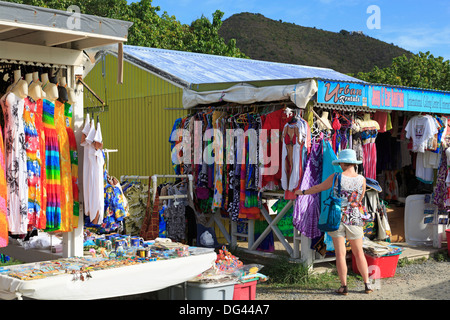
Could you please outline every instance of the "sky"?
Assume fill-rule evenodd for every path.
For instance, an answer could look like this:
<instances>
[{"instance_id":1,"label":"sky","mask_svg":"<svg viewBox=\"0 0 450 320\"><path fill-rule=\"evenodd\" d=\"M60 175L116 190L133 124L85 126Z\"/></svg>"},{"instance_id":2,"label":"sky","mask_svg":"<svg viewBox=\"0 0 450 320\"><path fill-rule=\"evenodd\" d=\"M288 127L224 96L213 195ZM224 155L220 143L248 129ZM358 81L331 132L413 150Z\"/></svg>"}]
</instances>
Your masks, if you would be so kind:
<instances>
[{"instance_id":1,"label":"sky","mask_svg":"<svg viewBox=\"0 0 450 320\"><path fill-rule=\"evenodd\" d=\"M388 43L392 43L414 53L430 51L435 57L442 56L446 60L450 60L450 0L444 0L153 0L151 5L161 7L159 15L165 11L170 15L175 16L177 20L184 24L189 24L203 15L211 20L213 12L220 9L224 14L223 20L234 14L244 12L259 13L268 18L307 27L314 27L328 31L338 32L343 29L349 31L361 31L365 34Z\"/></svg>"}]
</instances>

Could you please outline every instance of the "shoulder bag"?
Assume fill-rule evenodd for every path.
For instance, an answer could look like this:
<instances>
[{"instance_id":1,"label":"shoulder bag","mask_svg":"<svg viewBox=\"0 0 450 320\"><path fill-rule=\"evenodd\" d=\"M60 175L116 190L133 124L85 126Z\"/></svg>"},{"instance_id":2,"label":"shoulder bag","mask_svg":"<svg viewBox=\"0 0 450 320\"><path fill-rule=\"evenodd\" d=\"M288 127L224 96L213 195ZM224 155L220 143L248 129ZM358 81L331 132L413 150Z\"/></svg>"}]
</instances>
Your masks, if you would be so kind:
<instances>
[{"instance_id":1,"label":"shoulder bag","mask_svg":"<svg viewBox=\"0 0 450 320\"><path fill-rule=\"evenodd\" d=\"M327 200L325 200L324 204L326 207L319 217L318 226L319 230L326 232L335 231L339 228L341 220L342 215L341 208L341 200L340 196L341 190L341 173L334 173L332 191L330 195ZM335 195L334 189L337 181L338 185L337 195Z\"/></svg>"}]
</instances>

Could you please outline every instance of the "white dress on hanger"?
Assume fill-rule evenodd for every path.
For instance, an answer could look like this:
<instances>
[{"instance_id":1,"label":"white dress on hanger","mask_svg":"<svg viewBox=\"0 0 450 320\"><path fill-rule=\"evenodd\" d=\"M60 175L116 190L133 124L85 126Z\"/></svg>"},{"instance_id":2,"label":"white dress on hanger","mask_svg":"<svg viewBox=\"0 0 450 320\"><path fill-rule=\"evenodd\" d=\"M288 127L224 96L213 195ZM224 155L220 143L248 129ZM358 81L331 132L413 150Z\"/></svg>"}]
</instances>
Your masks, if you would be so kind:
<instances>
[{"instance_id":1,"label":"white dress on hanger","mask_svg":"<svg viewBox=\"0 0 450 320\"><path fill-rule=\"evenodd\" d=\"M89 169L88 176L89 182L87 198L88 198L90 222L94 221L98 215L97 225L103 223L104 211L104 188L103 173L104 159L102 149L96 150L93 144L95 142L102 142L101 126L98 122L96 130L93 118L91 120L90 130L86 140L88 144L87 149L89 161Z\"/></svg>"},{"instance_id":2,"label":"white dress on hanger","mask_svg":"<svg viewBox=\"0 0 450 320\"><path fill-rule=\"evenodd\" d=\"M7 214L9 230L12 234L26 234L28 223L28 185L26 145L23 116L24 108L24 100L10 92L0 100L3 111L4 119L4 137L6 160L5 166L7 189Z\"/></svg>"},{"instance_id":3,"label":"white dress on hanger","mask_svg":"<svg viewBox=\"0 0 450 320\"><path fill-rule=\"evenodd\" d=\"M92 211L94 214L94 218L98 211L99 218L97 224L103 223L104 213L104 168L105 160L102 148L97 150L93 147L91 153L92 157L91 159L92 163L93 179L93 187L92 200ZM103 143L100 123L97 123L97 127L94 139L94 142Z\"/></svg>"},{"instance_id":4,"label":"white dress on hanger","mask_svg":"<svg viewBox=\"0 0 450 320\"><path fill-rule=\"evenodd\" d=\"M83 164L83 191L84 213L86 216L90 216L90 209L89 198L91 178L91 171L90 164L89 149L91 146L91 142L87 138L90 132L91 126L89 114L86 114L85 125L82 132L86 137L84 142L79 144L84 147Z\"/></svg>"}]
</instances>

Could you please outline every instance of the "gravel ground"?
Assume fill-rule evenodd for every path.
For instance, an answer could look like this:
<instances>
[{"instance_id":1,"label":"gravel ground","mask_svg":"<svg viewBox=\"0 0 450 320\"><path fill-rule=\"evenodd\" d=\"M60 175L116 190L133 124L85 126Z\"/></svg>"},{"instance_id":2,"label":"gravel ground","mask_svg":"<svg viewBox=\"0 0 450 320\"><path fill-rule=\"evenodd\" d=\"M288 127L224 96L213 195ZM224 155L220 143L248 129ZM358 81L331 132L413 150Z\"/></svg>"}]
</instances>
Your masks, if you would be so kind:
<instances>
[{"instance_id":1,"label":"gravel ground","mask_svg":"<svg viewBox=\"0 0 450 320\"><path fill-rule=\"evenodd\" d=\"M370 294L364 293L364 287L362 282L354 287L349 287L349 294L345 296L338 295L333 292L338 288L315 290L296 290L288 289L284 290L274 289L270 289L262 285L257 286L256 300L450 300L450 262L437 262L433 259L429 259L424 263L416 264L412 264L402 267L397 267L395 277L380 279L373 286L375 290Z\"/></svg>"}]
</instances>

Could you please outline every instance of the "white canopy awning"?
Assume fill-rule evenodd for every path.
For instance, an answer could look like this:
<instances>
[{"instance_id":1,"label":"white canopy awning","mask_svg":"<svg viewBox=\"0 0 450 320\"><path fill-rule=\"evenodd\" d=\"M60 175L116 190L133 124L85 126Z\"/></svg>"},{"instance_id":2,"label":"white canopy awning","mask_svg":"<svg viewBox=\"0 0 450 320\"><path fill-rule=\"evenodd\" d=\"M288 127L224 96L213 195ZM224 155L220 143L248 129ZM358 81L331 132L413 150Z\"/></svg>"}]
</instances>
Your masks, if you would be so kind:
<instances>
[{"instance_id":1,"label":"white canopy awning","mask_svg":"<svg viewBox=\"0 0 450 320\"><path fill-rule=\"evenodd\" d=\"M6 41L30 44L50 47L61 46L65 48L79 50L98 46L127 41L128 30L131 26L132 22L118 20L78 13L78 8L73 6L69 7L67 11L63 11L40 7L0 1L0 41Z\"/></svg>"},{"instance_id":2,"label":"white canopy awning","mask_svg":"<svg viewBox=\"0 0 450 320\"><path fill-rule=\"evenodd\" d=\"M236 85L224 90L211 91L205 92L199 92L188 89L183 89L183 107L187 109L200 105L215 103L223 101L244 104L249 104L257 102L269 102L286 100L290 100L299 108L304 109L309 101L318 90L316 80L310 79L298 83L294 85L284 85L261 87L256 87L245 83Z\"/></svg>"}]
</instances>

